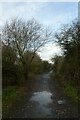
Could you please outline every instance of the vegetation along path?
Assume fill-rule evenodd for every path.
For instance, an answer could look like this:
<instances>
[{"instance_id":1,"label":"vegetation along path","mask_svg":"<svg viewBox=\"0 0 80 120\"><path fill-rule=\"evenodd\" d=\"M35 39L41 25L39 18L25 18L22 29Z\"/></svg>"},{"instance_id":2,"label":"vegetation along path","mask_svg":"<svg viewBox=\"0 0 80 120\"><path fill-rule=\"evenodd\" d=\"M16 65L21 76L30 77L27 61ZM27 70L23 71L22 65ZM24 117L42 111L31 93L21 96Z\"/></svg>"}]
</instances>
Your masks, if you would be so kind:
<instances>
[{"instance_id":1,"label":"vegetation along path","mask_svg":"<svg viewBox=\"0 0 80 120\"><path fill-rule=\"evenodd\" d=\"M51 79L50 74L52 73L48 73L48 74L37 75L35 82L35 85L31 92L29 92L29 93L25 95L24 100L25 101L21 103L17 103L11 108L13 109L9 112L9 116L7 117L14 118L77 118L78 116L78 104L71 101L65 94L63 90L60 86L55 80L51 81ZM18 105L19 104L21 105Z\"/></svg>"}]
</instances>

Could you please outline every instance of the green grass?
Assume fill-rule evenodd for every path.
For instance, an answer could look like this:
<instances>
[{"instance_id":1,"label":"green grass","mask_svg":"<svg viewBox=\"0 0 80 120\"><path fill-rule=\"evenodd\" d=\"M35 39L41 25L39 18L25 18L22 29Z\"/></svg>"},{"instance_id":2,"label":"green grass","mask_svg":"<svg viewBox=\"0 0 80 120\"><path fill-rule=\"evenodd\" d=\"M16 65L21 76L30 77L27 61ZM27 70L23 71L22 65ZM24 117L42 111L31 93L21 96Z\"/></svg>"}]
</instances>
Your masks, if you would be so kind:
<instances>
[{"instance_id":1,"label":"green grass","mask_svg":"<svg viewBox=\"0 0 80 120\"><path fill-rule=\"evenodd\" d=\"M6 117L12 107L13 103L15 103L17 100L17 102L22 100L25 93L24 91L25 91L24 87L22 86L8 86L7 88L2 90L2 113L3 117Z\"/></svg>"},{"instance_id":2,"label":"green grass","mask_svg":"<svg viewBox=\"0 0 80 120\"><path fill-rule=\"evenodd\" d=\"M15 99L17 96L17 86L11 86L7 87L7 88L2 90L2 111L3 115L7 114L8 109L9 109L12 104L12 103Z\"/></svg>"},{"instance_id":3,"label":"green grass","mask_svg":"<svg viewBox=\"0 0 80 120\"><path fill-rule=\"evenodd\" d=\"M30 84L31 81L29 79L29 81L24 83L23 85L17 86L9 86L5 88L7 89L3 89L2 94L2 112L3 118L7 117L7 116L10 112L12 110L12 106L15 104L23 102L26 94L28 94L28 93L32 88L32 86ZM34 81L32 84L34 85Z\"/></svg>"},{"instance_id":4,"label":"green grass","mask_svg":"<svg viewBox=\"0 0 80 120\"><path fill-rule=\"evenodd\" d=\"M80 101L80 98L78 94L78 90L74 87L71 85L67 83L66 83L64 87L65 92L73 101L78 102L79 99Z\"/></svg>"},{"instance_id":5,"label":"green grass","mask_svg":"<svg viewBox=\"0 0 80 120\"><path fill-rule=\"evenodd\" d=\"M21 102L25 99L22 98L24 98L26 94L28 94L29 91L33 88L34 82L34 75L32 74L33 75L30 74L29 80L26 81L22 84L18 86L19 85L13 86L9 86L5 88L3 88L2 93L2 114L4 118L7 116L12 108L13 105L17 103Z\"/></svg>"}]
</instances>

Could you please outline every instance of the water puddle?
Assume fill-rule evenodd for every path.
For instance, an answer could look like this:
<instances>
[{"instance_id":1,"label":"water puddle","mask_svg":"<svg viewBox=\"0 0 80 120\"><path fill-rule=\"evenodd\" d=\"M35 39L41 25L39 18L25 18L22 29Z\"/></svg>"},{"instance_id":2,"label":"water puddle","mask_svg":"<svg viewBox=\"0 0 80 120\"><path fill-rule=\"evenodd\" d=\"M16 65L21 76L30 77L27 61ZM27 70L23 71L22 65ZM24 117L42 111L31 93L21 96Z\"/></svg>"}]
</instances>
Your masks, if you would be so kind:
<instances>
[{"instance_id":1,"label":"water puddle","mask_svg":"<svg viewBox=\"0 0 80 120\"><path fill-rule=\"evenodd\" d=\"M51 96L52 94L51 93L46 91L41 91L43 92L37 92L33 93L33 96L31 97L31 101L35 101L39 103L41 105L46 105L50 103L52 103Z\"/></svg>"},{"instance_id":2,"label":"water puddle","mask_svg":"<svg viewBox=\"0 0 80 120\"><path fill-rule=\"evenodd\" d=\"M52 99L51 98L52 94L50 92L46 91L41 91L43 92L37 92L33 93L32 97L31 97L30 101L35 103L36 101L37 105L36 104L34 110L35 108L34 113L35 111L34 115L36 113L38 116L39 117L52 116L52 114L50 104L52 103Z\"/></svg>"}]
</instances>

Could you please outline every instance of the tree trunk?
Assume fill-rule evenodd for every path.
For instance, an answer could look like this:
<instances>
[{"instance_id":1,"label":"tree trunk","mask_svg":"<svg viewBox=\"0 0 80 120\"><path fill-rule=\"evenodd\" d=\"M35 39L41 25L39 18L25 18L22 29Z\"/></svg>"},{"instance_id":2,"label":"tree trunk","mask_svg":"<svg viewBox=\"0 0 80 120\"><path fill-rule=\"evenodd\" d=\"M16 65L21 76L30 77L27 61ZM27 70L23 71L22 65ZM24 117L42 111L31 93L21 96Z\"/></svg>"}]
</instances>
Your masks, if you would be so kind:
<instances>
[{"instance_id":1,"label":"tree trunk","mask_svg":"<svg viewBox=\"0 0 80 120\"><path fill-rule=\"evenodd\" d=\"M28 70L26 65L24 73L25 80L28 80Z\"/></svg>"},{"instance_id":2,"label":"tree trunk","mask_svg":"<svg viewBox=\"0 0 80 120\"><path fill-rule=\"evenodd\" d=\"M25 60L21 59L21 61L23 65L23 72L25 80L29 79L28 78L28 68L27 64Z\"/></svg>"}]
</instances>

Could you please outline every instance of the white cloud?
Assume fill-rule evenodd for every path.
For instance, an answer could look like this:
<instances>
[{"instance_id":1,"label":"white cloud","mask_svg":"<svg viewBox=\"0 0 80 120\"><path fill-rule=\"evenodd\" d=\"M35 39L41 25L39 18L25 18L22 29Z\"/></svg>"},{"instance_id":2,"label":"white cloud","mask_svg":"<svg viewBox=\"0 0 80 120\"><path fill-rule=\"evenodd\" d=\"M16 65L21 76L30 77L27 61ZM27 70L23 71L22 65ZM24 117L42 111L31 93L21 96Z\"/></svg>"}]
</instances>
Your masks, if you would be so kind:
<instances>
[{"instance_id":1,"label":"white cloud","mask_svg":"<svg viewBox=\"0 0 80 120\"><path fill-rule=\"evenodd\" d=\"M56 44L55 43L53 44L49 43L51 44L46 44L45 46L41 48L40 52L38 52L38 53L43 60L49 60L47 61L52 62L50 61L51 57L55 56L57 53L57 55L61 55L62 54L62 50L61 50L60 46L59 46Z\"/></svg>"}]
</instances>

